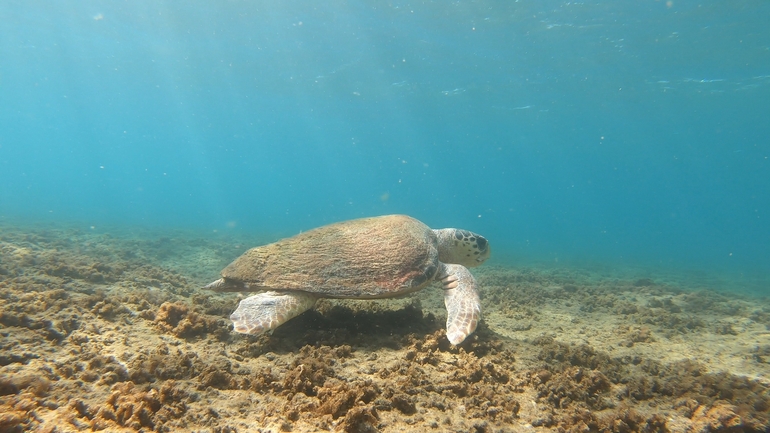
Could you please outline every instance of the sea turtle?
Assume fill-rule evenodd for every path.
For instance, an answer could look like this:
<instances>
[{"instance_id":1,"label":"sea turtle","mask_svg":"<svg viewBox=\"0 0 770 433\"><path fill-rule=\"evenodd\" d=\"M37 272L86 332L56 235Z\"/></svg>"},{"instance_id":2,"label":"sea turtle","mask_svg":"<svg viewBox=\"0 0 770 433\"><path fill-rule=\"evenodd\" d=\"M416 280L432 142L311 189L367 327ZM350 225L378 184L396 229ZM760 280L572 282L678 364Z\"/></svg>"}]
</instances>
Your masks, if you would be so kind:
<instances>
[{"instance_id":1,"label":"sea turtle","mask_svg":"<svg viewBox=\"0 0 770 433\"><path fill-rule=\"evenodd\" d=\"M372 299L397 297L420 290L436 279L443 283L445 304L447 309L447 337L452 344L459 344L476 329L480 316L480 303L474 278L466 268L481 265L490 255L489 243L484 237L469 231L451 228L433 230L418 220L404 215L389 215L340 222L317 228L277 242L250 249L221 271L222 277L204 288L219 291L258 291L262 292L243 299L230 317L236 332L257 335L270 331L312 307L318 298Z\"/></svg>"}]
</instances>

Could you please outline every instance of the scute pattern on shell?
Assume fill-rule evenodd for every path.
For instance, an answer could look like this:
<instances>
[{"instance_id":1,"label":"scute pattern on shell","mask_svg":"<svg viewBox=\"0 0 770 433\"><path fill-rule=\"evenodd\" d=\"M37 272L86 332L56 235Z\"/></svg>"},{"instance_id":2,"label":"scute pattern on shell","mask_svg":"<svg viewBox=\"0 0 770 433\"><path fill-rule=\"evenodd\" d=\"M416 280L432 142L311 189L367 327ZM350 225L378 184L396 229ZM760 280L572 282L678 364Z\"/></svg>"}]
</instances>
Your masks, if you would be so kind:
<instances>
[{"instance_id":1,"label":"scute pattern on shell","mask_svg":"<svg viewBox=\"0 0 770 433\"><path fill-rule=\"evenodd\" d=\"M223 270L222 277L247 283L249 290L301 290L327 297L350 298L376 298L391 297L421 289L433 279L438 268L437 240L432 230L420 221L404 215L391 215L383 217L365 218L337 223L314 229L290 238L249 250Z\"/></svg>"}]
</instances>

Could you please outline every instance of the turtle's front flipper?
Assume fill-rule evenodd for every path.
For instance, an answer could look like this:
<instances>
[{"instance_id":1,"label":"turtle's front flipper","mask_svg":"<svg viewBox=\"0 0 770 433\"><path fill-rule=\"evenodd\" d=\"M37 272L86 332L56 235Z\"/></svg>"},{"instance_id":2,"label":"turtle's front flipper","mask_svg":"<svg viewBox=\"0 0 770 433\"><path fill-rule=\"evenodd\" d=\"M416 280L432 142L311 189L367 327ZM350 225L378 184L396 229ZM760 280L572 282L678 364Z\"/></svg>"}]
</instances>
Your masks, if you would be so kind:
<instances>
[{"instance_id":1,"label":"turtle's front flipper","mask_svg":"<svg viewBox=\"0 0 770 433\"><path fill-rule=\"evenodd\" d=\"M460 344L468 336L474 332L480 319L480 300L476 288L476 281L470 272L463 265L449 264L444 264L440 274L445 291L444 299L448 314L447 321L447 336L450 342L455 345Z\"/></svg>"},{"instance_id":2,"label":"turtle's front flipper","mask_svg":"<svg viewBox=\"0 0 770 433\"><path fill-rule=\"evenodd\" d=\"M237 308L230 317L233 322L235 332L256 335L272 330L294 317L313 307L317 297L308 293L295 291L291 292L280 292L270 291L257 294L244 299L239 304Z\"/></svg>"}]
</instances>

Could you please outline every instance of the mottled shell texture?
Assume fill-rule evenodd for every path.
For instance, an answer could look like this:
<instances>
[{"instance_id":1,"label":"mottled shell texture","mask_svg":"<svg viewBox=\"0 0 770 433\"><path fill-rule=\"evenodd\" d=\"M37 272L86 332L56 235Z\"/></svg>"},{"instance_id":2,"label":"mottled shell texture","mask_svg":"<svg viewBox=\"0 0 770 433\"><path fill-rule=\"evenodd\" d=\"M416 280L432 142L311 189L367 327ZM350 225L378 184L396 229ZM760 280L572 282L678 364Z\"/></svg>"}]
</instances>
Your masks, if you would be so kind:
<instances>
[{"instance_id":1,"label":"mottled shell texture","mask_svg":"<svg viewBox=\"0 0 770 433\"><path fill-rule=\"evenodd\" d=\"M351 220L320 227L274 243L250 249L223 270L221 275L226 279L244 282L246 290L301 290L327 297L348 298L381 298L397 296L417 290L425 286L434 278L439 265L436 236L430 228L416 219L401 214L380 217Z\"/></svg>"}]
</instances>

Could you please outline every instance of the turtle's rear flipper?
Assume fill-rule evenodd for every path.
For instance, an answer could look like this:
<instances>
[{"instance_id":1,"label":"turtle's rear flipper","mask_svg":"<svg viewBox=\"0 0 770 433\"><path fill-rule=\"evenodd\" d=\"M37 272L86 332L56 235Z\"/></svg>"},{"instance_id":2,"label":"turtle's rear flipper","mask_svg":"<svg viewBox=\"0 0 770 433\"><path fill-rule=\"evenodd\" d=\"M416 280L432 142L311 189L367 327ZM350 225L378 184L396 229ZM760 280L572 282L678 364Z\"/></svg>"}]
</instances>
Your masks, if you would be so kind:
<instances>
[{"instance_id":1,"label":"turtle's rear flipper","mask_svg":"<svg viewBox=\"0 0 770 433\"><path fill-rule=\"evenodd\" d=\"M459 344L475 331L480 319L480 300L476 288L476 281L470 272L463 265L445 264L440 274L445 291L445 305L448 313L446 326L448 340L454 345Z\"/></svg>"},{"instance_id":2,"label":"turtle's rear flipper","mask_svg":"<svg viewBox=\"0 0 770 433\"><path fill-rule=\"evenodd\" d=\"M249 291L250 289L249 285L245 283L236 280L221 278L211 283L210 283L202 288L204 290L211 290L219 292L232 292Z\"/></svg>"},{"instance_id":3,"label":"turtle's rear flipper","mask_svg":"<svg viewBox=\"0 0 770 433\"><path fill-rule=\"evenodd\" d=\"M292 318L313 307L317 298L313 295L303 292L282 292L268 291L243 299L230 317L233 322L235 331L240 333L258 335L276 328Z\"/></svg>"}]
</instances>

